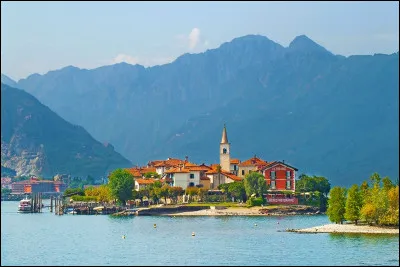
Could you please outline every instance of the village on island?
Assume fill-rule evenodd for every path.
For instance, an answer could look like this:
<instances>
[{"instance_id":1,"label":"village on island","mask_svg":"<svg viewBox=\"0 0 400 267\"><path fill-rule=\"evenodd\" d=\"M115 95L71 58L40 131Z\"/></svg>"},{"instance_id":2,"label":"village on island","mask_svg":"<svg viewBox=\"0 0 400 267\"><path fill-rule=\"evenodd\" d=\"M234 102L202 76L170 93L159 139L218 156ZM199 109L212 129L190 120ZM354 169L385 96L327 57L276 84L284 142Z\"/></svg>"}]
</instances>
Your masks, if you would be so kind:
<instances>
[{"instance_id":1,"label":"village on island","mask_svg":"<svg viewBox=\"0 0 400 267\"><path fill-rule=\"evenodd\" d=\"M18 212L40 212L47 207L57 215L69 214L87 215L110 214L114 216L153 215L181 216L192 215L257 215L261 216L276 215L310 215L326 213L330 221L337 224L305 229L287 229L287 231L302 232L332 232L399 233L399 189L398 182L392 182L389 177L381 178L376 172L359 186L355 184L349 189L338 186L332 188L327 178L302 174L297 178L297 168L282 161L266 161L256 156L243 161L232 157L226 126L224 125L219 149L220 163L207 165L190 162L187 156L183 159L173 158L149 161L147 166L113 170L108 176L108 181L86 182L71 180L68 175L56 175L53 180L46 180L35 177L26 180L11 182L9 177L2 177L2 200L11 200L15 197L26 196L20 201ZM374 228L370 225L381 226L395 226L395 229ZM50 204L44 205L43 198L50 198ZM3 190L9 190L8 194L3 196ZM343 224L344 220L356 225Z\"/></svg>"},{"instance_id":2,"label":"village on island","mask_svg":"<svg viewBox=\"0 0 400 267\"><path fill-rule=\"evenodd\" d=\"M222 131L222 137L219 146L220 162L209 166L204 164L197 164L190 162L187 156L183 159L171 158L160 160L149 161L147 166L123 169L133 175L133 190L139 192L144 191L155 184L160 184L175 188L179 188L176 202L187 203L194 199L200 199L191 196L199 194L193 192L201 191L201 194L205 194L217 201L225 200L243 203L243 200L247 200L244 190L242 190L243 196L236 194L229 194L229 198L223 194L229 184L236 182L242 182L245 177L253 172L260 174L264 177L266 190L261 197L265 199L264 204L299 204L299 199L295 196L296 180L296 173L298 169L282 161L266 161L255 156L243 161L231 157L231 151L225 124ZM46 180L35 177L26 180L5 184L11 190L11 194L16 195L38 193L56 196L65 193L71 181L68 175L56 175L53 180ZM158 203L174 204L173 198L154 198L149 194L140 196L135 201L135 206ZM97 188L102 185L85 185L83 189L92 188ZM4 179L11 179L2 177L2 188ZM132 200L127 201L132 207ZM73 202L73 197L69 202Z\"/></svg>"}]
</instances>

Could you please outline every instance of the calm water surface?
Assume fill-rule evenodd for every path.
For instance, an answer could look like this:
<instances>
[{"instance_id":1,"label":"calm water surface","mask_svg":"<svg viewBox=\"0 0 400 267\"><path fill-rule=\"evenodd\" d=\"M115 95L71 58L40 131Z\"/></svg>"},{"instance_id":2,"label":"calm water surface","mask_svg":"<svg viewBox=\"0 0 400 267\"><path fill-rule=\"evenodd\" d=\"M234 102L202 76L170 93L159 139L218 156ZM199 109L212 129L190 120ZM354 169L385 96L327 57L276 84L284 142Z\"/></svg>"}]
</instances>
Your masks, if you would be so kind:
<instances>
[{"instance_id":1,"label":"calm water surface","mask_svg":"<svg viewBox=\"0 0 400 267\"><path fill-rule=\"evenodd\" d=\"M1 202L1 265L211 265L399 265L399 236L383 235L298 234L294 233L278 232L287 228L299 228L316 226L328 223L327 216L255 217L161 217L147 216L115 218L106 215L92 216L83 216L71 215L57 216L46 210L41 214L21 214L16 212L19 202ZM197 233L193 238L191 232ZM152 227L155 222L158 228ZM126 239L122 239L122 235L126 235Z\"/></svg>"}]
</instances>

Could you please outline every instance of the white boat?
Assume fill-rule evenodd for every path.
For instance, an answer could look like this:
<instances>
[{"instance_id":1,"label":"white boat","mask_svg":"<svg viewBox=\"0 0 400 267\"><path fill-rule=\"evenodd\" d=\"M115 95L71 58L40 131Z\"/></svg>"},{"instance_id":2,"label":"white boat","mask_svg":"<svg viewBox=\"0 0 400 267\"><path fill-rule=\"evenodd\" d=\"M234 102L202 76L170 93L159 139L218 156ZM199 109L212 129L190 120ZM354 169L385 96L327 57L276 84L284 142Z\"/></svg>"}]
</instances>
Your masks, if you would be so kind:
<instances>
[{"instance_id":1,"label":"white boat","mask_svg":"<svg viewBox=\"0 0 400 267\"><path fill-rule=\"evenodd\" d=\"M18 212L31 212L32 207L31 200L26 197L26 198L20 201L18 208Z\"/></svg>"}]
</instances>

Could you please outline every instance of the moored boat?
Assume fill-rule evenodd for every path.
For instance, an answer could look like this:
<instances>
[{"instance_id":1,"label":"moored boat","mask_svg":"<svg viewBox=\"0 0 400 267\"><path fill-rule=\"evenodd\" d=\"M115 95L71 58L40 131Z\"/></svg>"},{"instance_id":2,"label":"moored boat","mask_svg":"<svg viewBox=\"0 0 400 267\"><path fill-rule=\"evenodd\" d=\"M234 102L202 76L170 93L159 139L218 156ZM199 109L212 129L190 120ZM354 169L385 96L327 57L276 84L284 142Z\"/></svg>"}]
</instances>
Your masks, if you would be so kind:
<instances>
[{"instance_id":1,"label":"moored boat","mask_svg":"<svg viewBox=\"0 0 400 267\"><path fill-rule=\"evenodd\" d=\"M31 212L32 208L31 199L28 199L26 196L26 198L21 200L18 207L18 212Z\"/></svg>"}]
</instances>

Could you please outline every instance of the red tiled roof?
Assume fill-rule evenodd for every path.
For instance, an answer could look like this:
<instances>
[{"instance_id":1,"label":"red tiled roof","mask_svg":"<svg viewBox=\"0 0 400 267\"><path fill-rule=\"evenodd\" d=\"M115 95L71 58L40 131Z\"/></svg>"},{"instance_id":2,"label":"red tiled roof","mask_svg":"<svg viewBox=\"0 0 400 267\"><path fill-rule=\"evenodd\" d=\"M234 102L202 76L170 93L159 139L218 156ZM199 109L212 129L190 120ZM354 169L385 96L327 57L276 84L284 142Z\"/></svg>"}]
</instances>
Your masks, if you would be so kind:
<instances>
[{"instance_id":1,"label":"red tiled roof","mask_svg":"<svg viewBox=\"0 0 400 267\"><path fill-rule=\"evenodd\" d=\"M236 181L242 181L242 178L239 177L231 173L226 172L222 172L223 174L224 175L230 179Z\"/></svg>"},{"instance_id":2,"label":"red tiled roof","mask_svg":"<svg viewBox=\"0 0 400 267\"><path fill-rule=\"evenodd\" d=\"M210 180L210 178L206 176L202 176L201 178L200 176L200 180Z\"/></svg>"},{"instance_id":3,"label":"red tiled roof","mask_svg":"<svg viewBox=\"0 0 400 267\"><path fill-rule=\"evenodd\" d=\"M178 168L174 168L167 171L164 173L189 173L190 171L190 170L185 168L181 168L177 167Z\"/></svg>"},{"instance_id":4,"label":"red tiled roof","mask_svg":"<svg viewBox=\"0 0 400 267\"><path fill-rule=\"evenodd\" d=\"M239 167L252 166L257 166L261 165L264 166L268 164L267 162L260 159L256 157L252 157L254 158L251 158L247 160L242 162L238 165Z\"/></svg>"},{"instance_id":5,"label":"red tiled roof","mask_svg":"<svg viewBox=\"0 0 400 267\"><path fill-rule=\"evenodd\" d=\"M184 164L185 168L188 167L196 167L199 166L195 164L190 162L185 162Z\"/></svg>"},{"instance_id":6,"label":"red tiled roof","mask_svg":"<svg viewBox=\"0 0 400 267\"><path fill-rule=\"evenodd\" d=\"M231 159L230 162L232 164L239 164L240 162L240 160L238 159Z\"/></svg>"},{"instance_id":7,"label":"red tiled roof","mask_svg":"<svg viewBox=\"0 0 400 267\"><path fill-rule=\"evenodd\" d=\"M156 181L153 179L135 179L135 183L136 182L139 184L152 184Z\"/></svg>"},{"instance_id":8,"label":"red tiled roof","mask_svg":"<svg viewBox=\"0 0 400 267\"><path fill-rule=\"evenodd\" d=\"M139 168L129 168L125 169L127 170L135 177L142 177L142 175Z\"/></svg>"},{"instance_id":9,"label":"red tiled roof","mask_svg":"<svg viewBox=\"0 0 400 267\"><path fill-rule=\"evenodd\" d=\"M207 171L211 169L212 168L201 166L188 167L184 166L191 171Z\"/></svg>"}]
</instances>

